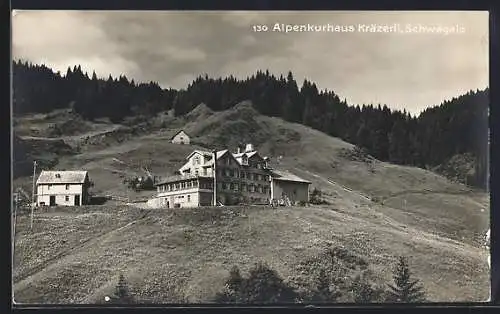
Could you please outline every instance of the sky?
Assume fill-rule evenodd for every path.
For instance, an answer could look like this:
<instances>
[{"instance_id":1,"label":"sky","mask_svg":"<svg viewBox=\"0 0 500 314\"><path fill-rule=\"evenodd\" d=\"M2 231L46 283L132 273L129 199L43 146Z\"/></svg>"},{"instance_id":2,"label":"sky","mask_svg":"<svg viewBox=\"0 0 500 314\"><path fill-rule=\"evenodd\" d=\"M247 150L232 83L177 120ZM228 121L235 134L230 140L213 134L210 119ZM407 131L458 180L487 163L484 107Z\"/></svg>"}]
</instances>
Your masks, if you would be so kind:
<instances>
[{"instance_id":1,"label":"sky","mask_svg":"<svg viewBox=\"0 0 500 314\"><path fill-rule=\"evenodd\" d=\"M300 87L305 78L316 83L319 89L333 91L350 104L384 104L394 109L405 109L414 114L471 90L485 89L489 85L488 11L386 11L320 11L316 12L244 11L14 11L12 21L12 58L42 63L64 74L69 66L80 64L83 71L95 71L99 77L118 76L123 74L137 82L157 81L163 88L185 88L197 76L206 74L216 78L232 75L238 78L246 78L260 69L269 71L278 76L291 70Z\"/></svg>"}]
</instances>

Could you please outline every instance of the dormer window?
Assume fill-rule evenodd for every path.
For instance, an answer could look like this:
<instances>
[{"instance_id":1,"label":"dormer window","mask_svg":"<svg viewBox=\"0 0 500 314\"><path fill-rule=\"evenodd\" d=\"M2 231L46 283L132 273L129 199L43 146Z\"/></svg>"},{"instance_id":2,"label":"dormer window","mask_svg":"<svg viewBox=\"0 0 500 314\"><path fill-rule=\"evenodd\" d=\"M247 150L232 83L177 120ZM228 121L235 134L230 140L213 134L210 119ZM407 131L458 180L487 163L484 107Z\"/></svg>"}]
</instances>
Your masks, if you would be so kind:
<instances>
[{"instance_id":1,"label":"dormer window","mask_svg":"<svg viewBox=\"0 0 500 314\"><path fill-rule=\"evenodd\" d=\"M244 165L248 165L248 157L245 155L243 155L242 158L242 164Z\"/></svg>"},{"instance_id":2,"label":"dormer window","mask_svg":"<svg viewBox=\"0 0 500 314\"><path fill-rule=\"evenodd\" d=\"M56 173L55 176L57 178L61 178L61 175L58 173Z\"/></svg>"},{"instance_id":3,"label":"dormer window","mask_svg":"<svg viewBox=\"0 0 500 314\"><path fill-rule=\"evenodd\" d=\"M201 162L200 156L195 156L194 159L194 165L199 165Z\"/></svg>"}]
</instances>

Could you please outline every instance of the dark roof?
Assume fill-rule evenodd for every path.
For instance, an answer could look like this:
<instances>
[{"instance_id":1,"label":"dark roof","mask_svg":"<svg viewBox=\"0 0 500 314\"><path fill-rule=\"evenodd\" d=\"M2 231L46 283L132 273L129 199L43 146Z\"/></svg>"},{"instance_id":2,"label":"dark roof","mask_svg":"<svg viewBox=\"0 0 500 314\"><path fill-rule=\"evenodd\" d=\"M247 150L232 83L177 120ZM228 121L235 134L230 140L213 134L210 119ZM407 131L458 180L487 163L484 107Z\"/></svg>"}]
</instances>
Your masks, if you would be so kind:
<instances>
[{"instance_id":1,"label":"dark roof","mask_svg":"<svg viewBox=\"0 0 500 314\"><path fill-rule=\"evenodd\" d=\"M178 131L175 135L174 134L171 138L172 141L179 133L184 132L189 138L189 135L183 130Z\"/></svg>"},{"instance_id":2,"label":"dark roof","mask_svg":"<svg viewBox=\"0 0 500 314\"><path fill-rule=\"evenodd\" d=\"M212 153L208 151L199 150L195 150L189 154L186 158L186 160L189 160L193 154L198 153L202 155L208 156L212 156L213 155Z\"/></svg>"},{"instance_id":3,"label":"dark roof","mask_svg":"<svg viewBox=\"0 0 500 314\"><path fill-rule=\"evenodd\" d=\"M286 181L304 183L310 184L311 182L301 178L287 171L273 170L272 171L272 179L275 180Z\"/></svg>"}]
</instances>

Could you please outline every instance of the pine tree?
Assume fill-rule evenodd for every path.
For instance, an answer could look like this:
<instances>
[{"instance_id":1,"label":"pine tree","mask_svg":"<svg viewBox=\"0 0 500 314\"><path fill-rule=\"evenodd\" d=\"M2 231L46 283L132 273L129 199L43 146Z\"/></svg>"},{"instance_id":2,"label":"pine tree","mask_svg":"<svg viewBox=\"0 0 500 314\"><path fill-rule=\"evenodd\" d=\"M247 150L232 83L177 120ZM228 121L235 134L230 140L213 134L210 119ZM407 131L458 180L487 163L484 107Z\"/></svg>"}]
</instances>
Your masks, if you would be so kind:
<instances>
[{"instance_id":1,"label":"pine tree","mask_svg":"<svg viewBox=\"0 0 500 314\"><path fill-rule=\"evenodd\" d=\"M243 279L237 266L235 266L231 269L229 278L227 284L229 288L235 291L238 291L241 286L243 282Z\"/></svg>"},{"instance_id":2,"label":"pine tree","mask_svg":"<svg viewBox=\"0 0 500 314\"><path fill-rule=\"evenodd\" d=\"M420 285L419 280L411 280L411 275L409 270L409 266L406 257L399 257L397 266L394 271L394 285L388 284L389 290L387 296L387 302L404 303L408 303L425 302L425 293L422 286Z\"/></svg>"},{"instance_id":3,"label":"pine tree","mask_svg":"<svg viewBox=\"0 0 500 314\"><path fill-rule=\"evenodd\" d=\"M120 274L118 283L116 287L115 286L115 291L113 301L116 303L122 303L127 304L134 303L132 296L130 295L128 283L125 278L123 274Z\"/></svg>"}]
</instances>

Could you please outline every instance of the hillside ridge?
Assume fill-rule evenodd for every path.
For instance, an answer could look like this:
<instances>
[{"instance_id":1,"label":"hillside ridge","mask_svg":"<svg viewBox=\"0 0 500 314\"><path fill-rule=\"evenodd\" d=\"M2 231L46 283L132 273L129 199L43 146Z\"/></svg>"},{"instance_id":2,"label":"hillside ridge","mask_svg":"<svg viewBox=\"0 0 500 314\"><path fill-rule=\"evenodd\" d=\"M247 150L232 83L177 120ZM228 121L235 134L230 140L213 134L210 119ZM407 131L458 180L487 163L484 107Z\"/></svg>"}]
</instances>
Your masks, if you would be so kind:
<instances>
[{"instance_id":1,"label":"hillside ridge","mask_svg":"<svg viewBox=\"0 0 500 314\"><path fill-rule=\"evenodd\" d=\"M300 89L291 71L285 76L277 76L265 71L259 71L254 75L245 79L237 80L233 76L217 79L199 76L184 90L163 89L155 82L137 84L123 76L118 79L91 79L82 72L79 66L68 69L65 76L55 74L49 67L16 61L13 65L14 97L14 116L32 112L42 113L66 107L72 102L74 110L88 121L105 117L118 124L133 117L147 121L158 113L173 111L176 116L183 116L202 102L215 112L224 111L245 100L251 100L256 110L263 115L282 118L287 121L303 124L361 147L377 159L399 164L411 165L432 169L444 163L457 154L471 153L475 158L473 164L475 171L470 172L466 180L468 184L488 190L488 125L489 89L470 91L422 112L417 118L404 111L390 110L386 105L348 104L332 91L320 91L312 81L305 80ZM461 174L457 177L464 178L468 173ZM162 121L166 126L170 121ZM33 86L44 86L38 89Z\"/></svg>"}]
</instances>

